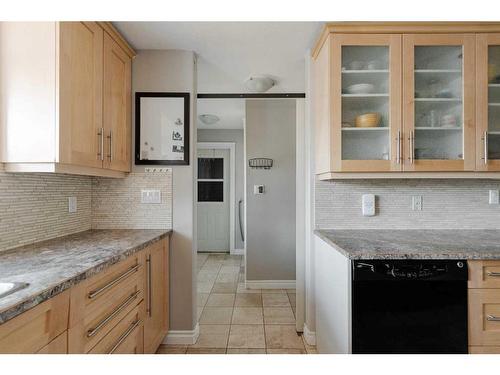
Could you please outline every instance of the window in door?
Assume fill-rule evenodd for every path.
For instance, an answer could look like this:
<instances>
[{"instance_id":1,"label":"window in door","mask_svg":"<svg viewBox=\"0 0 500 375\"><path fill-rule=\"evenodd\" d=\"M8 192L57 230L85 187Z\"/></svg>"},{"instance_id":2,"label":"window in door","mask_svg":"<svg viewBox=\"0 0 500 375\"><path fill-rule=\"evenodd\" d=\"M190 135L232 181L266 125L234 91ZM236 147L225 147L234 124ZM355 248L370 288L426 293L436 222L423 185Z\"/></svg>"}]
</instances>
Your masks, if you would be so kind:
<instances>
[{"instance_id":1,"label":"window in door","mask_svg":"<svg viewBox=\"0 0 500 375\"><path fill-rule=\"evenodd\" d=\"M224 158L210 158L200 157L198 160L198 202L224 202Z\"/></svg>"}]
</instances>

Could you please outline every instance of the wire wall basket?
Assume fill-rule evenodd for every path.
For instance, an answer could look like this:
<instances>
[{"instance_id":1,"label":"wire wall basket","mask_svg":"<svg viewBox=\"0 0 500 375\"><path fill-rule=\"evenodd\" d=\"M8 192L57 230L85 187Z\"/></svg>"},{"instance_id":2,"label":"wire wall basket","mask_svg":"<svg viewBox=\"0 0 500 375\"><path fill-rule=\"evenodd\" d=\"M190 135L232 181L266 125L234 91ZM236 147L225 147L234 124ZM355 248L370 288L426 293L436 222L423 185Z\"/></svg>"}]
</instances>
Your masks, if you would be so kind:
<instances>
[{"instance_id":1,"label":"wire wall basket","mask_svg":"<svg viewBox=\"0 0 500 375\"><path fill-rule=\"evenodd\" d=\"M250 168L261 169L270 169L273 165L273 159L265 158L251 158L253 159L249 159L249 166Z\"/></svg>"}]
</instances>

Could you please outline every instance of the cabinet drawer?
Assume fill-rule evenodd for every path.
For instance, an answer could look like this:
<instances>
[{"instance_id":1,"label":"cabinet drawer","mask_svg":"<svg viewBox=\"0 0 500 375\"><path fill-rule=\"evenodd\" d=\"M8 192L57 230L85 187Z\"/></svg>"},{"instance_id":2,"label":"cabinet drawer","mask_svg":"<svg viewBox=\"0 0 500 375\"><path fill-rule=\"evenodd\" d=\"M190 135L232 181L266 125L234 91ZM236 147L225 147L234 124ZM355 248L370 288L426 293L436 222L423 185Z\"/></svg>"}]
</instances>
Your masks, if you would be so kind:
<instances>
[{"instance_id":1,"label":"cabinet drawer","mask_svg":"<svg viewBox=\"0 0 500 375\"><path fill-rule=\"evenodd\" d=\"M127 259L111 268L104 274L91 279L74 288L71 297L71 305L68 349L70 353L85 353L93 347L105 336L111 331L114 326L119 322L142 301L144 293L143 257L141 253Z\"/></svg>"},{"instance_id":2,"label":"cabinet drawer","mask_svg":"<svg viewBox=\"0 0 500 375\"><path fill-rule=\"evenodd\" d=\"M139 354L143 353L143 330L144 302L137 306L128 314L95 346L87 353L91 354Z\"/></svg>"},{"instance_id":3,"label":"cabinet drawer","mask_svg":"<svg viewBox=\"0 0 500 375\"><path fill-rule=\"evenodd\" d=\"M470 346L469 349L469 354L500 354L500 346Z\"/></svg>"},{"instance_id":4,"label":"cabinet drawer","mask_svg":"<svg viewBox=\"0 0 500 375\"><path fill-rule=\"evenodd\" d=\"M37 354L65 354L68 352L67 349L68 340L67 339L67 330L53 340L48 344L38 351Z\"/></svg>"},{"instance_id":5,"label":"cabinet drawer","mask_svg":"<svg viewBox=\"0 0 500 375\"><path fill-rule=\"evenodd\" d=\"M468 288L500 288L500 261L485 261L476 260L468 262L469 272L469 279Z\"/></svg>"},{"instance_id":6,"label":"cabinet drawer","mask_svg":"<svg viewBox=\"0 0 500 375\"><path fill-rule=\"evenodd\" d=\"M500 346L500 290L494 289L469 289L468 293L469 299L469 345L474 346Z\"/></svg>"},{"instance_id":7,"label":"cabinet drawer","mask_svg":"<svg viewBox=\"0 0 500 375\"><path fill-rule=\"evenodd\" d=\"M35 353L41 349L57 337L67 329L69 304L69 292L66 291L31 309L19 316L1 325L0 326L0 353Z\"/></svg>"}]
</instances>

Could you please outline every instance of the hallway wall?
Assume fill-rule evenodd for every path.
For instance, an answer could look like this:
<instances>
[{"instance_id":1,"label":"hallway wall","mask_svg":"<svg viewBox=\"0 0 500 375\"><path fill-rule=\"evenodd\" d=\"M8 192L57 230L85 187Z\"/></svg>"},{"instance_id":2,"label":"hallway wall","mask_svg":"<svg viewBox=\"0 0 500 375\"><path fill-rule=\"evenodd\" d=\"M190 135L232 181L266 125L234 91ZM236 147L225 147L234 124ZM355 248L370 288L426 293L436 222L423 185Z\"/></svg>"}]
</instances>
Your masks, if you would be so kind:
<instances>
[{"instance_id":1,"label":"hallway wall","mask_svg":"<svg viewBox=\"0 0 500 375\"><path fill-rule=\"evenodd\" d=\"M296 255L296 116L296 101L291 99L280 99L274 100L266 99L264 100L246 100L246 158L265 157L274 159L274 166L269 170L249 168L246 161L247 175L247 281L286 280L295 281ZM253 191L256 184L265 184L265 193L261 195L254 195Z\"/></svg>"}]
</instances>

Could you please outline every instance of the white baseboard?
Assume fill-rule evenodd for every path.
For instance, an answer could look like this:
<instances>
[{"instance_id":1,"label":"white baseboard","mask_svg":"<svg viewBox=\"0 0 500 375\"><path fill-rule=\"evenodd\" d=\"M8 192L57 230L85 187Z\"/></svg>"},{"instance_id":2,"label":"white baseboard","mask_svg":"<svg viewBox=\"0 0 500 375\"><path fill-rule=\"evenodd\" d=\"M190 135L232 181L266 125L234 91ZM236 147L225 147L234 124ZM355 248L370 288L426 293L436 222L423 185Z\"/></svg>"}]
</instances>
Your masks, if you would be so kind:
<instances>
[{"instance_id":1,"label":"white baseboard","mask_svg":"<svg viewBox=\"0 0 500 375\"><path fill-rule=\"evenodd\" d=\"M230 254L233 255L244 255L244 249L234 249L230 251Z\"/></svg>"},{"instance_id":2,"label":"white baseboard","mask_svg":"<svg viewBox=\"0 0 500 375\"><path fill-rule=\"evenodd\" d=\"M195 344L198 338L199 334L199 326L198 322L193 330L169 330L166 337L163 341L163 344L178 345L191 345Z\"/></svg>"},{"instance_id":3,"label":"white baseboard","mask_svg":"<svg viewBox=\"0 0 500 375\"><path fill-rule=\"evenodd\" d=\"M296 280L246 280L246 288L251 289L296 289Z\"/></svg>"},{"instance_id":4,"label":"white baseboard","mask_svg":"<svg viewBox=\"0 0 500 375\"><path fill-rule=\"evenodd\" d=\"M316 344L316 335L315 331L311 331L307 326L307 324L304 324L304 328L303 332L304 338L305 340L308 345L315 346Z\"/></svg>"}]
</instances>

